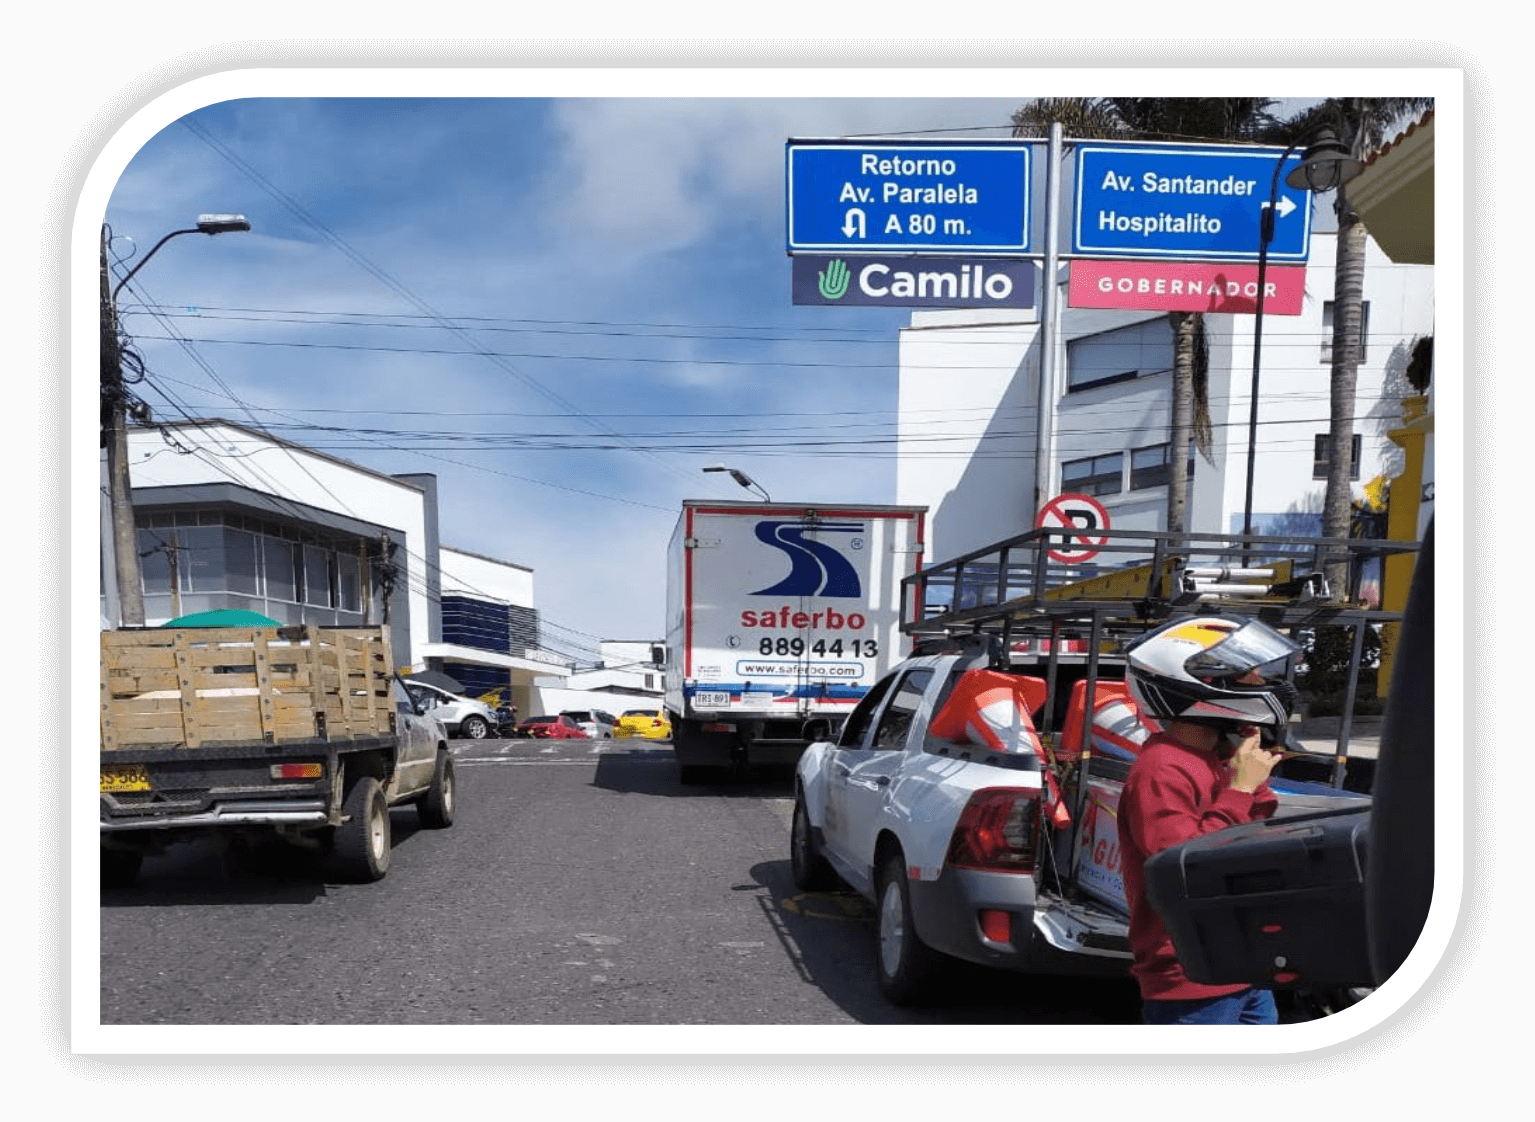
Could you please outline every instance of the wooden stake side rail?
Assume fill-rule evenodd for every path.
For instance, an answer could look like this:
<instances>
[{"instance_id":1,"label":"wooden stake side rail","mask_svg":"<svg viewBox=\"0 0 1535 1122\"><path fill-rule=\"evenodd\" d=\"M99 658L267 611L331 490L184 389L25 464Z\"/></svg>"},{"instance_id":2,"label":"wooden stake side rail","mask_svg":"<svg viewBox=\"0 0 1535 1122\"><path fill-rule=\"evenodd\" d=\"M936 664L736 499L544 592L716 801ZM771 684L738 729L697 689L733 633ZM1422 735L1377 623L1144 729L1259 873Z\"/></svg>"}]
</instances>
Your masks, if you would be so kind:
<instances>
[{"instance_id":1,"label":"wooden stake side rail","mask_svg":"<svg viewBox=\"0 0 1535 1122\"><path fill-rule=\"evenodd\" d=\"M334 628L305 625L279 628L232 627L111 631L101 633L101 744L103 751L137 747L195 747L244 743L271 744L318 739L332 740L393 734L392 660L383 628Z\"/></svg>"}]
</instances>

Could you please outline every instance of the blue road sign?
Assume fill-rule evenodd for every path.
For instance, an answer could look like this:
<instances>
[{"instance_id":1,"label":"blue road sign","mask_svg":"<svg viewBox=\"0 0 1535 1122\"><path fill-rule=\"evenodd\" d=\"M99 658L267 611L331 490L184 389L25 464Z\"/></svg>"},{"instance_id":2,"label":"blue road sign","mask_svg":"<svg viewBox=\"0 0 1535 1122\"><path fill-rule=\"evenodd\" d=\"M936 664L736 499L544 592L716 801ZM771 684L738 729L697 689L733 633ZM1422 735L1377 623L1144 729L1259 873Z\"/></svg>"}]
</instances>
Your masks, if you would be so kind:
<instances>
[{"instance_id":1,"label":"blue road sign","mask_svg":"<svg viewBox=\"0 0 1535 1122\"><path fill-rule=\"evenodd\" d=\"M787 245L789 253L826 252L856 253L923 252L1006 255L1028 253L1030 245L1030 150L1027 142L934 141L893 144L789 140L787 148Z\"/></svg>"},{"instance_id":2,"label":"blue road sign","mask_svg":"<svg viewBox=\"0 0 1535 1122\"><path fill-rule=\"evenodd\" d=\"M1240 261L1257 261L1260 251L1261 213L1268 205L1276 165L1285 149L1220 146L1107 143L1081 146L1077 152L1072 252L1085 256ZM1274 239L1267 252L1269 261L1306 262L1310 249L1311 193L1284 185L1284 177L1303 160L1299 150L1288 159L1280 175Z\"/></svg>"}]
</instances>

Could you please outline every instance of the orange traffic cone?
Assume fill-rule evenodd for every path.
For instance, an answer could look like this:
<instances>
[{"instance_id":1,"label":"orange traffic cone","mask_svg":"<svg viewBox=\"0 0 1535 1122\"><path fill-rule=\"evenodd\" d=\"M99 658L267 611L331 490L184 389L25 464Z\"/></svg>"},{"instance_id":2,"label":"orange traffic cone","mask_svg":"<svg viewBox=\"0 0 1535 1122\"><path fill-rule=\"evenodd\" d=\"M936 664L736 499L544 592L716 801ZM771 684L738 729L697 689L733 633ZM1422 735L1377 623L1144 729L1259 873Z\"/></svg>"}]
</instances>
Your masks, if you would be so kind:
<instances>
[{"instance_id":1,"label":"orange traffic cone","mask_svg":"<svg viewBox=\"0 0 1535 1122\"><path fill-rule=\"evenodd\" d=\"M961 743L969 743L1010 754L1029 752L1038 754L1043 751L1029 714L1043 702L1046 685L1042 679L985 670L971 670L961 676L949 698L930 724L930 731L934 736Z\"/></svg>"}]
</instances>

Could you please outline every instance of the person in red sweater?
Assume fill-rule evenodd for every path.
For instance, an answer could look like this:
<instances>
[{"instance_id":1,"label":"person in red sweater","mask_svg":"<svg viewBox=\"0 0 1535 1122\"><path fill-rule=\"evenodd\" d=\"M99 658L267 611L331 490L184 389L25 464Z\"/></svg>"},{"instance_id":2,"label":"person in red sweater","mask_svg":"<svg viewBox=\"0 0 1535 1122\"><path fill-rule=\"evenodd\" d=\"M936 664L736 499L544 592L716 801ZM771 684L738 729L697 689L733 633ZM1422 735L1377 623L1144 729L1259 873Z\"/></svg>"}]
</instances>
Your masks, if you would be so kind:
<instances>
[{"instance_id":1,"label":"person in red sweater","mask_svg":"<svg viewBox=\"0 0 1535 1122\"><path fill-rule=\"evenodd\" d=\"M1129 938L1146 1024L1277 1024L1272 992L1243 985L1207 985L1189 980L1178 960L1170 934L1144 894L1143 866L1150 856L1180 842L1237 824L1271 816L1278 805L1266 782L1280 755L1264 745L1282 743L1296 696L1292 681L1298 646L1259 621L1203 617L1167 623L1127 648L1127 684L1142 712L1163 726L1143 744L1125 782L1117 811L1124 887L1130 910Z\"/></svg>"}]
</instances>

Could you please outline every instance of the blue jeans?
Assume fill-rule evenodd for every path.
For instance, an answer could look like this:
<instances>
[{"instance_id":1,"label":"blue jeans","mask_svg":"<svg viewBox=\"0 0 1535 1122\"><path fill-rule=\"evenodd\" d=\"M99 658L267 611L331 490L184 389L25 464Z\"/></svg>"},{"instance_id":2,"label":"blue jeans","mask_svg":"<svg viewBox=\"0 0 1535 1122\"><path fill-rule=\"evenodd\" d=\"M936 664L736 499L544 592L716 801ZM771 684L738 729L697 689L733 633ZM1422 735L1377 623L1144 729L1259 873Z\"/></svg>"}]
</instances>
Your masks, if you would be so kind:
<instances>
[{"instance_id":1,"label":"blue jeans","mask_svg":"<svg viewBox=\"0 0 1535 1122\"><path fill-rule=\"evenodd\" d=\"M1233 994L1205 999L1179 1000L1143 1000L1143 1017L1146 1024L1278 1024L1277 1010L1272 991L1251 988Z\"/></svg>"}]
</instances>

